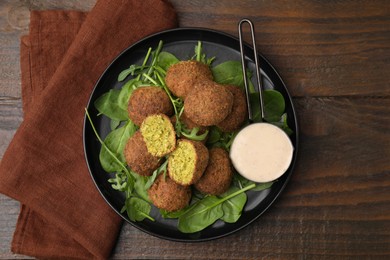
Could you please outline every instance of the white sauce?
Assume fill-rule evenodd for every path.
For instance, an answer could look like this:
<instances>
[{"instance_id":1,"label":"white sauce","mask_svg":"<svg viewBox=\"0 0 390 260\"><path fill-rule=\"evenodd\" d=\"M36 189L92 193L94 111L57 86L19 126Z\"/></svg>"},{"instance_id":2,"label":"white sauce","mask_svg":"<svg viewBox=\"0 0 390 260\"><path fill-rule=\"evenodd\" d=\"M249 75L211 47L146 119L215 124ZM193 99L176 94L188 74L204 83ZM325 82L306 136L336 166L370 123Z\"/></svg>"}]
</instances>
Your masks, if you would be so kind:
<instances>
[{"instance_id":1,"label":"white sauce","mask_svg":"<svg viewBox=\"0 0 390 260\"><path fill-rule=\"evenodd\" d=\"M242 129L235 138L231 146L230 155L233 165L238 172L244 177L255 182L268 182L276 179L286 172L291 162L294 148L288 136L278 127L268 123L254 123Z\"/></svg>"}]
</instances>

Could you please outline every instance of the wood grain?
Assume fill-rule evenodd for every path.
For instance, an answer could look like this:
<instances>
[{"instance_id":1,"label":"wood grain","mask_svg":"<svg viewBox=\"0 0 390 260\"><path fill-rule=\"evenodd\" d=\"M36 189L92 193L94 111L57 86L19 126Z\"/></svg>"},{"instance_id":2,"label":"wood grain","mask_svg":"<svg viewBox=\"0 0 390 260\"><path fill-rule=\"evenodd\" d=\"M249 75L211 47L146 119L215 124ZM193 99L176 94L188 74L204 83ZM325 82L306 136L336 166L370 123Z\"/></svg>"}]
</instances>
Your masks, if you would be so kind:
<instances>
[{"instance_id":1,"label":"wood grain","mask_svg":"<svg viewBox=\"0 0 390 260\"><path fill-rule=\"evenodd\" d=\"M328 259L388 259L390 254L390 118L390 5L386 0L360 1L315 1L303 0L291 1L219 0L205 1L195 0L189 1L171 0L178 13L180 25L184 27L205 27L224 31L236 36L237 22L244 17L252 19L256 26L258 48L277 69L294 97L300 130L300 142L299 155L295 171L286 189L272 207L250 226L228 237L204 243L178 243L155 238L140 231L128 224L124 224L112 259L159 259L163 258L186 259L256 259L260 258L293 259L299 258ZM0 4L0 159L23 118L20 88L19 37L28 33L29 9L72 9L89 11L97 0L36 0L24 1L2 0ZM0 194L0 259L27 258L12 254L9 249L19 210L19 203Z\"/></svg>"}]
</instances>

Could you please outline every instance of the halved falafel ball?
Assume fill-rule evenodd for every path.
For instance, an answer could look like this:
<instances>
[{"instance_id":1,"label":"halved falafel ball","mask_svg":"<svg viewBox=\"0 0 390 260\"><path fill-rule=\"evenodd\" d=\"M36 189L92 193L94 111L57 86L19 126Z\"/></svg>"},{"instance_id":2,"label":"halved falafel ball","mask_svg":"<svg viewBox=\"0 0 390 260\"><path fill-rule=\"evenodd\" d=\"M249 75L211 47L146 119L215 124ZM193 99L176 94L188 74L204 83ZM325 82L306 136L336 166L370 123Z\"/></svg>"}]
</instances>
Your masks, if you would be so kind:
<instances>
[{"instance_id":1,"label":"halved falafel ball","mask_svg":"<svg viewBox=\"0 0 390 260\"><path fill-rule=\"evenodd\" d=\"M202 193L214 195L219 195L225 192L229 189L233 177L233 173L230 159L229 158L229 154L222 148L213 148L209 150L209 162L207 167L204 173L198 182L195 183L194 187Z\"/></svg>"},{"instance_id":2,"label":"halved falafel ball","mask_svg":"<svg viewBox=\"0 0 390 260\"><path fill-rule=\"evenodd\" d=\"M233 104L231 113L221 122L217 124L217 128L218 126L222 131L227 132L232 132L238 130L247 118L248 111L247 110L247 104L245 94L243 90L237 86L231 85L224 85L233 95Z\"/></svg>"},{"instance_id":3,"label":"halved falafel ball","mask_svg":"<svg viewBox=\"0 0 390 260\"><path fill-rule=\"evenodd\" d=\"M128 113L130 118L137 126L141 125L143 121L148 115L161 113L170 116L173 114L173 107L171 102L167 94L164 90L159 87L153 86L148 86L144 87L140 87L134 90L129 99L128 108Z\"/></svg>"},{"instance_id":4,"label":"halved falafel ball","mask_svg":"<svg viewBox=\"0 0 390 260\"><path fill-rule=\"evenodd\" d=\"M147 148L142 135L140 131L137 131L127 142L124 149L124 155L127 163L131 170L142 176L148 176L152 175L153 171L159 167L160 163L160 158L154 156L148 152Z\"/></svg>"},{"instance_id":5,"label":"halved falafel ball","mask_svg":"<svg viewBox=\"0 0 390 260\"><path fill-rule=\"evenodd\" d=\"M177 183L183 185L190 185L196 183L201 177L203 173L207 166L209 158L209 154L208 150L202 142L195 141L184 139L178 141L176 149L171 153L168 159L168 172L171 179Z\"/></svg>"},{"instance_id":6,"label":"halved falafel ball","mask_svg":"<svg viewBox=\"0 0 390 260\"><path fill-rule=\"evenodd\" d=\"M152 185L147 192L149 197L152 202L157 208L165 210L170 212L175 211L182 209L188 205L190 201L191 197L191 190L190 186L183 186L178 184L169 178L167 174L164 179L164 174L160 174Z\"/></svg>"},{"instance_id":7,"label":"halved falafel ball","mask_svg":"<svg viewBox=\"0 0 390 260\"><path fill-rule=\"evenodd\" d=\"M176 145L176 134L173 126L171 122L169 117L163 114L153 114L155 115L150 115L145 118L141 125L140 130L144 139L148 152L155 156L160 157L164 156L171 152L175 149Z\"/></svg>"},{"instance_id":8,"label":"halved falafel ball","mask_svg":"<svg viewBox=\"0 0 390 260\"><path fill-rule=\"evenodd\" d=\"M187 94L194 84L200 81L210 80L214 79L212 73L208 65L194 60L187 61L182 61L172 65L168 68L167 73L165 79L167 86L174 95L178 97L185 98Z\"/></svg>"},{"instance_id":9,"label":"halved falafel ball","mask_svg":"<svg viewBox=\"0 0 390 260\"><path fill-rule=\"evenodd\" d=\"M189 92L184 102L184 114L191 120L195 123L201 126L207 126L216 125L225 119L231 112L233 104L233 95L228 89L221 85L211 81L205 81L195 85L193 89Z\"/></svg>"}]
</instances>

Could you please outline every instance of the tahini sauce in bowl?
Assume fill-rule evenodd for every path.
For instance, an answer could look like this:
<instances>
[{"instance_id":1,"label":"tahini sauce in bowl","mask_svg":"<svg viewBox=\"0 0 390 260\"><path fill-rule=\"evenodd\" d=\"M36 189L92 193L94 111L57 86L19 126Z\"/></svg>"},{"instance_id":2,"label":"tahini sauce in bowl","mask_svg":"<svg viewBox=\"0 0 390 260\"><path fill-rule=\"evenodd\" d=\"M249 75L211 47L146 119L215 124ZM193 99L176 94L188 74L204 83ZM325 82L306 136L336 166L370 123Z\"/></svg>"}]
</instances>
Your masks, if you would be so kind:
<instances>
[{"instance_id":1,"label":"tahini sauce in bowl","mask_svg":"<svg viewBox=\"0 0 390 260\"><path fill-rule=\"evenodd\" d=\"M267 182L272 181L278 178L286 172L292 160L294 148L287 134L277 126L267 123L254 123L247 126L240 131L235 138L232 144L230 152L230 157L233 165L238 172L244 177L255 182Z\"/></svg>"}]
</instances>

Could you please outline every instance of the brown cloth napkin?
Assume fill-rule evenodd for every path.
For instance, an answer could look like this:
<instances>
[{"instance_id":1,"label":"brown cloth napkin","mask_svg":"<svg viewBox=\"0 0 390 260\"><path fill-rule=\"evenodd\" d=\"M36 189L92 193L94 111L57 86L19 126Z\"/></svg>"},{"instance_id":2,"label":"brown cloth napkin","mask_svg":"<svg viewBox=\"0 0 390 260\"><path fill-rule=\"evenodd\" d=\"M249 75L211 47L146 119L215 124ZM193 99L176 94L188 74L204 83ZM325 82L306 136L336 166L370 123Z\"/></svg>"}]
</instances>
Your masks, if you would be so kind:
<instances>
[{"instance_id":1,"label":"brown cloth napkin","mask_svg":"<svg viewBox=\"0 0 390 260\"><path fill-rule=\"evenodd\" d=\"M110 61L126 47L152 33L177 26L177 19L173 7L165 1L159 0L99 0L88 15L84 13L72 11L31 11L30 34L22 38L21 49L22 88L24 119L3 157L0 167L0 192L21 202L21 210L11 247L12 252L43 258L55 259L90 258L107 258L110 254L117 238L121 223L120 217L107 205L95 187L87 169L83 153L82 134L84 108L95 83Z\"/></svg>"}]
</instances>

